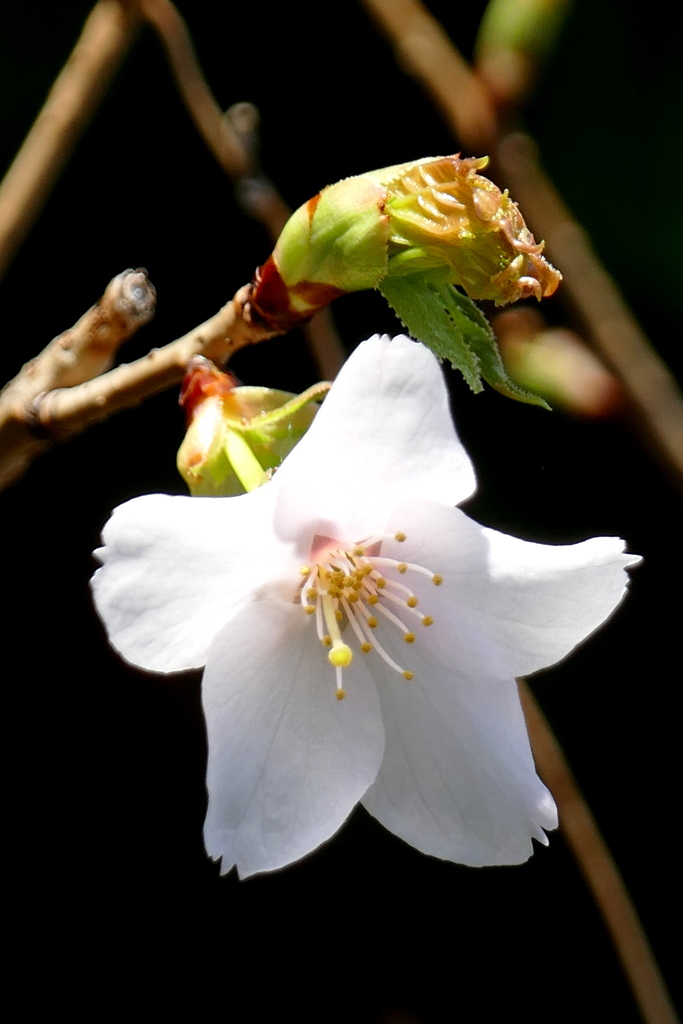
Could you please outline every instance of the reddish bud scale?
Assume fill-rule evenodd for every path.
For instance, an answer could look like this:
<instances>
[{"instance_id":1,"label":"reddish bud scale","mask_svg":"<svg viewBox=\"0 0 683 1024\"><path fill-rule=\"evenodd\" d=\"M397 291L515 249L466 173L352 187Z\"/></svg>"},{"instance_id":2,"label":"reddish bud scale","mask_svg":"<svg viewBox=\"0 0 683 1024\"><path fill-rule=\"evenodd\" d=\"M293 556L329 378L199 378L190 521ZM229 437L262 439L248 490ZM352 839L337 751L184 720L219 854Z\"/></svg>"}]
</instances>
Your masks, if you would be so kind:
<instances>
[{"instance_id":1,"label":"reddish bud scale","mask_svg":"<svg viewBox=\"0 0 683 1024\"><path fill-rule=\"evenodd\" d=\"M253 290L249 299L251 308L265 323L273 331L283 333L308 321L314 313L345 293L343 290L329 284L307 281L302 281L289 288L284 282L271 255L263 266L257 269L253 283ZM306 310L296 309L291 301L294 296L305 303Z\"/></svg>"},{"instance_id":2,"label":"reddish bud scale","mask_svg":"<svg viewBox=\"0 0 683 1024\"><path fill-rule=\"evenodd\" d=\"M239 383L235 376L228 372L219 370L211 361L202 356L195 356L189 361L186 373L182 382L179 397L179 405L184 409L187 426L191 422L199 405L207 398L216 396L223 397L228 396Z\"/></svg>"}]
</instances>

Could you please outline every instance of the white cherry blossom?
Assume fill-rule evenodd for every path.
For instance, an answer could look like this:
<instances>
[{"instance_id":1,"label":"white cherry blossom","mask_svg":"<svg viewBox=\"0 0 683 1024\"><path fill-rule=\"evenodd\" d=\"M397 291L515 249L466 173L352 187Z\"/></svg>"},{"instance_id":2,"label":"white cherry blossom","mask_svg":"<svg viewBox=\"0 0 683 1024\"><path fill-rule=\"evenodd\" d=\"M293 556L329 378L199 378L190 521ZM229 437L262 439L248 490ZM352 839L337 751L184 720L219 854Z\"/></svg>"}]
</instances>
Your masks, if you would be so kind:
<instances>
[{"instance_id":1,"label":"white cherry blossom","mask_svg":"<svg viewBox=\"0 0 683 1024\"><path fill-rule=\"evenodd\" d=\"M455 507L475 491L474 470L453 428L446 389L437 361L425 347L406 338L374 337L360 345L345 365L308 433L265 487L238 498L193 498L147 495L120 506L105 527L93 586L95 601L114 647L134 666L165 673L204 666L203 697L209 744L206 847L227 873L235 864L241 876L277 869L307 854L333 835L359 801L387 828L426 854L470 865L519 864L557 823L554 801L536 775L514 679L560 661L610 616L626 592L626 567L638 561L618 538L597 538L565 547L528 543L480 526Z\"/></svg>"}]
</instances>

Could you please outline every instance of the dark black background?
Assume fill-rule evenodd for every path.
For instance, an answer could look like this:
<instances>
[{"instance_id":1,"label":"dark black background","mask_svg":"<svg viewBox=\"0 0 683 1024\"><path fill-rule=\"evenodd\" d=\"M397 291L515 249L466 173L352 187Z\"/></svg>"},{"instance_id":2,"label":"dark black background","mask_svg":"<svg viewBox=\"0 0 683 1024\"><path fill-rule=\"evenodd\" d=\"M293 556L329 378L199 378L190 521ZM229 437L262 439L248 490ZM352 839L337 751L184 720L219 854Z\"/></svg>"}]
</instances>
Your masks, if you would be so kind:
<instances>
[{"instance_id":1,"label":"dark black background","mask_svg":"<svg viewBox=\"0 0 683 1024\"><path fill-rule=\"evenodd\" d=\"M4 585L5 815L10 934L19 972L30 971L35 983L23 990L28 1009L47 995L54 1006L95 1015L116 1005L161 1014L167 1005L198 1020L218 1007L224 1018L378 1022L497 1021L520 1015L557 1021L639 1020L603 927L560 834L522 867L474 870L426 858L392 837L360 809L326 847L283 872L246 881L220 877L202 850L205 743L197 674L162 679L134 671L110 652L87 590L98 533L114 505L142 492L184 492L173 463L184 425L172 392L106 423L47 456L2 498ZM597 534L618 534L646 558L616 619L566 664L532 681L620 865L670 984L675 982L670 922L678 873L677 701L680 689L680 503L630 432L615 423L588 425L511 402L490 391L476 398L451 374L456 421L478 469L481 490L467 508L475 519L530 539L565 542ZM157 318L123 350L126 360L182 334L224 304L269 252L265 234L239 211L227 182L184 114L153 33L144 31L0 288L3 380L94 302L113 275L128 266L146 265L159 292ZM550 169L663 356L680 372L680 167L674 152L679 104L678 42L646 12L612 0L578 1L526 117ZM457 147L415 84L398 70L385 41L351 0L326 9L296 1L276 8L181 1L209 80L222 105L249 98L263 111L263 166L294 206L341 176ZM35 2L4 10L0 70L3 160L8 164L79 31L90 4ZM302 342L295 335L238 355L233 366L244 381L298 390L316 379ZM378 295L343 298L334 309L346 345L397 325ZM484 4L455 5L429 4L467 54ZM545 305L550 320L566 324L568 313L558 297Z\"/></svg>"}]
</instances>

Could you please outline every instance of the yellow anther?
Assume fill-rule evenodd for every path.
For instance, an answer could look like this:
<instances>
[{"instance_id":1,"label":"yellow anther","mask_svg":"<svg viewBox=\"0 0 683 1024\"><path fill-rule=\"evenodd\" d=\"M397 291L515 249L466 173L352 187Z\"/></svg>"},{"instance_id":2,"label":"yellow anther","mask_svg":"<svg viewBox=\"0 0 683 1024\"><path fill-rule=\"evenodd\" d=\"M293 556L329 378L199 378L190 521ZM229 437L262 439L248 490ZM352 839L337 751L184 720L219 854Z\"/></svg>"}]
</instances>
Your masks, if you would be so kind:
<instances>
[{"instance_id":1,"label":"yellow anther","mask_svg":"<svg viewBox=\"0 0 683 1024\"><path fill-rule=\"evenodd\" d=\"M340 642L335 642L331 650L328 655L328 659L334 667L344 668L349 666L353 657L353 652L349 646Z\"/></svg>"},{"instance_id":2,"label":"yellow anther","mask_svg":"<svg viewBox=\"0 0 683 1024\"><path fill-rule=\"evenodd\" d=\"M361 572L363 577L364 577L370 574L373 570L371 565L369 564L365 564L362 568Z\"/></svg>"},{"instance_id":3,"label":"yellow anther","mask_svg":"<svg viewBox=\"0 0 683 1024\"><path fill-rule=\"evenodd\" d=\"M404 638L405 642L409 643L413 643L415 640L415 635L409 632L404 634Z\"/></svg>"},{"instance_id":4,"label":"yellow anther","mask_svg":"<svg viewBox=\"0 0 683 1024\"><path fill-rule=\"evenodd\" d=\"M342 621L343 617L343 613L338 609L336 609L335 612L335 617L337 621L338 622Z\"/></svg>"},{"instance_id":5,"label":"yellow anther","mask_svg":"<svg viewBox=\"0 0 683 1024\"><path fill-rule=\"evenodd\" d=\"M381 589L385 588L386 584L386 580L382 577L378 577L375 581L376 586L380 589Z\"/></svg>"},{"instance_id":6,"label":"yellow anther","mask_svg":"<svg viewBox=\"0 0 683 1024\"><path fill-rule=\"evenodd\" d=\"M306 607L305 605L305 610L306 614L311 615L315 613L316 611L316 606L314 605L307 605Z\"/></svg>"},{"instance_id":7,"label":"yellow anther","mask_svg":"<svg viewBox=\"0 0 683 1024\"><path fill-rule=\"evenodd\" d=\"M427 615L428 616L423 616L422 621L423 626L428 626L432 625L434 620L431 616Z\"/></svg>"},{"instance_id":8,"label":"yellow anther","mask_svg":"<svg viewBox=\"0 0 683 1024\"><path fill-rule=\"evenodd\" d=\"M370 628L376 628L378 624L378 620L373 616L371 616L367 619L367 623Z\"/></svg>"},{"instance_id":9,"label":"yellow anther","mask_svg":"<svg viewBox=\"0 0 683 1024\"><path fill-rule=\"evenodd\" d=\"M346 691L342 689L338 689L336 692L336 698L339 700L343 700L346 696Z\"/></svg>"},{"instance_id":10,"label":"yellow anther","mask_svg":"<svg viewBox=\"0 0 683 1024\"><path fill-rule=\"evenodd\" d=\"M335 597L335 598L339 597L341 593L340 589L336 586L331 584L328 588L328 593L331 597Z\"/></svg>"},{"instance_id":11,"label":"yellow anther","mask_svg":"<svg viewBox=\"0 0 683 1024\"><path fill-rule=\"evenodd\" d=\"M398 542L404 542L406 539L406 534L402 532L397 532L395 535L395 540Z\"/></svg>"},{"instance_id":12,"label":"yellow anther","mask_svg":"<svg viewBox=\"0 0 683 1024\"><path fill-rule=\"evenodd\" d=\"M302 576L307 577L310 575L311 571L311 567L304 565L302 566L301 566L299 571Z\"/></svg>"},{"instance_id":13,"label":"yellow anther","mask_svg":"<svg viewBox=\"0 0 683 1024\"><path fill-rule=\"evenodd\" d=\"M355 591L351 591L347 596L347 600L352 603L356 603L359 599L359 594Z\"/></svg>"},{"instance_id":14,"label":"yellow anther","mask_svg":"<svg viewBox=\"0 0 683 1024\"><path fill-rule=\"evenodd\" d=\"M378 595L374 594L371 594L367 599L367 600L370 605L374 605L378 603L379 599Z\"/></svg>"},{"instance_id":15,"label":"yellow anther","mask_svg":"<svg viewBox=\"0 0 683 1024\"><path fill-rule=\"evenodd\" d=\"M365 555L365 549L361 546L357 546L353 549L352 554L357 557L361 557Z\"/></svg>"},{"instance_id":16,"label":"yellow anther","mask_svg":"<svg viewBox=\"0 0 683 1024\"><path fill-rule=\"evenodd\" d=\"M366 641L361 644L361 651L364 653L369 653L373 648L372 649L372 644Z\"/></svg>"},{"instance_id":17,"label":"yellow anther","mask_svg":"<svg viewBox=\"0 0 683 1024\"><path fill-rule=\"evenodd\" d=\"M356 579L354 579L351 583L350 585L352 589L356 591L361 589L362 585L362 580Z\"/></svg>"},{"instance_id":18,"label":"yellow anther","mask_svg":"<svg viewBox=\"0 0 683 1024\"><path fill-rule=\"evenodd\" d=\"M418 599L414 596L410 596L407 600L406 603L408 607L412 608L416 607L418 603Z\"/></svg>"},{"instance_id":19,"label":"yellow anther","mask_svg":"<svg viewBox=\"0 0 683 1024\"><path fill-rule=\"evenodd\" d=\"M309 601L314 601L318 596L318 592L315 588L311 588L306 591L306 596Z\"/></svg>"},{"instance_id":20,"label":"yellow anther","mask_svg":"<svg viewBox=\"0 0 683 1024\"><path fill-rule=\"evenodd\" d=\"M406 573L408 567L406 563L398 563L397 568L398 572L402 574Z\"/></svg>"},{"instance_id":21,"label":"yellow anther","mask_svg":"<svg viewBox=\"0 0 683 1024\"><path fill-rule=\"evenodd\" d=\"M414 674L412 671L408 670L404 670L402 673L403 678L407 680L411 680L414 678Z\"/></svg>"},{"instance_id":22,"label":"yellow anther","mask_svg":"<svg viewBox=\"0 0 683 1024\"><path fill-rule=\"evenodd\" d=\"M322 638L321 642L323 646L330 647L332 646L332 639L330 635L326 635Z\"/></svg>"},{"instance_id":23,"label":"yellow anther","mask_svg":"<svg viewBox=\"0 0 683 1024\"><path fill-rule=\"evenodd\" d=\"M443 577L439 574L434 574L432 577L432 582L437 586L441 585L443 581Z\"/></svg>"}]
</instances>

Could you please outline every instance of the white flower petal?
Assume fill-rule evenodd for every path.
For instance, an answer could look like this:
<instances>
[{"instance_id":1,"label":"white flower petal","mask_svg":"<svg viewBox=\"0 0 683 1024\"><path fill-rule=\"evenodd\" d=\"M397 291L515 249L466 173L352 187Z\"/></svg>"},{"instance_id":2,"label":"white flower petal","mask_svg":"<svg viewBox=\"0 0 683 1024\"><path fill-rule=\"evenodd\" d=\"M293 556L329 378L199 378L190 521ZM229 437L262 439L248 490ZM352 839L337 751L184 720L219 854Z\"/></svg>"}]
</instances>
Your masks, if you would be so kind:
<instances>
[{"instance_id":1,"label":"white flower petal","mask_svg":"<svg viewBox=\"0 0 683 1024\"><path fill-rule=\"evenodd\" d=\"M219 630L268 578L275 580L283 569L296 581L296 555L275 539L272 523L273 493L270 484L250 494L234 498L191 498L179 496L149 495L132 500L117 508L103 530L104 547L95 553L103 563L92 579L95 605L107 628L110 642L128 662L159 673L177 671L205 665L208 649Z\"/></svg>"},{"instance_id":2,"label":"white flower petal","mask_svg":"<svg viewBox=\"0 0 683 1024\"><path fill-rule=\"evenodd\" d=\"M424 596L425 612L435 616L434 641L441 650L443 660L455 659L460 670L503 676L525 676L560 661L610 617L626 593L628 579L625 569L640 562L640 557L624 553L624 543L620 538L598 537L577 544L556 546L527 542L478 525L459 510L417 500L406 504L391 516L388 528L405 531L409 539L403 544L384 544L383 554L415 562L443 575L443 585L436 589L418 579L416 594ZM438 628L447 621L448 632Z\"/></svg>"},{"instance_id":3,"label":"white flower petal","mask_svg":"<svg viewBox=\"0 0 683 1024\"><path fill-rule=\"evenodd\" d=\"M342 369L311 429L289 456L278 473L281 495L275 522L285 536L295 536L301 525L302 505L310 518L329 523L329 535L352 541L383 530L389 510L416 493L451 506L470 496L476 487L473 467L455 432L449 408L448 395L438 362L427 348L402 336L392 339L375 336L358 346Z\"/></svg>"},{"instance_id":4,"label":"white flower petal","mask_svg":"<svg viewBox=\"0 0 683 1024\"><path fill-rule=\"evenodd\" d=\"M205 831L206 849L214 859L223 858L222 870L225 874L236 863L240 876L277 869L308 854L337 830L375 778L382 759L384 737L377 692L362 655L358 654L344 673L345 700L335 698L335 673L316 635L314 622L305 617L300 606L265 600L245 609L220 633L210 651L204 676L203 695L209 742L207 781L209 801Z\"/></svg>"},{"instance_id":5,"label":"white flower petal","mask_svg":"<svg viewBox=\"0 0 683 1024\"><path fill-rule=\"evenodd\" d=\"M375 672L385 729L385 755L377 780L361 802L388 829L424 853L471 866L522 863L533 853L531 837L547 844L543 830L557 827L557 816L551 796L536 776L516 686L513 680L471 679L428 658L415 665L415 678L408 682L380 666Z\"/></svg>"}]
</instances>

